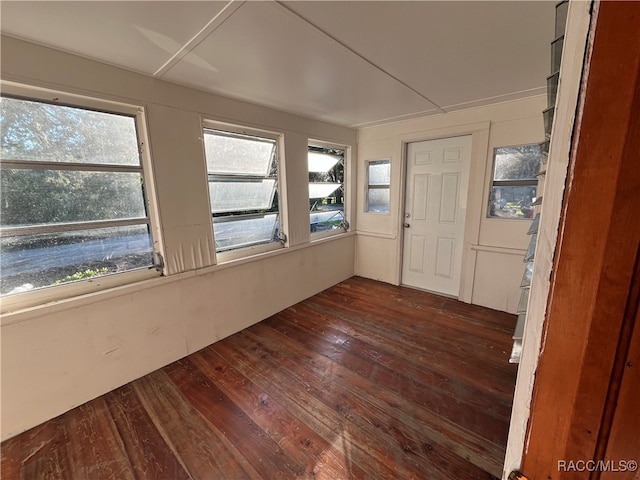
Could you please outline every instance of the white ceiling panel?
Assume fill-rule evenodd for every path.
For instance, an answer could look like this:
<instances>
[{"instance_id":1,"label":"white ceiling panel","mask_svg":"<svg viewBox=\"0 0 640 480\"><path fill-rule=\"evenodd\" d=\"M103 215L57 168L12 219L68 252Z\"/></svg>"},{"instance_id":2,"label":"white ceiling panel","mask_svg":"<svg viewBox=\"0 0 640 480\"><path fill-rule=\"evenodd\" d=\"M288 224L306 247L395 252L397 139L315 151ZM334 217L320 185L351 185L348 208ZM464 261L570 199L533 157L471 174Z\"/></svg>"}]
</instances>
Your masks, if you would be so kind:
<instances>
[{"instance_id":1,"label":"white ceiling panel","mask_svg":"<svg viewBox=\"0 0 640 480\"><path fill-rule=\"evenodd\" d=\"M4 1L0 3L2 32L37 43L148 74L153 74L225 7L228 2L166 1L155 2L139 1L99 1L93 2L71 1L67 2L51 1Z\"/></svg>"},{"instance_id":2,"label":"white ceiling panel","mask_svg":"<svg viewBox=\"0 0 640 480\"><path fill-rule=\"evenodd\" d=\"M295 1L284 3L287 7L328 34L425 95L436 104L448 110L469 103L477 104L490 103L504 99L541 93L550 68L550 51L549 42L553 39L555 2L545 1L354 1L342 2Z\"/></svg>"},{"instance_id":3,"label":"white ceiling panel","mask_svg":"<svg viewBox=\"0 0 640 480\"><path fill-rule=\"evenodd\" d=\"M358 126L472 107L543 93L550 68L550 42L553 38L555 1L264 1L47 1L0 1L2 33L208 91L339 124Z\"/></svg>"},{"instance_id":4,"label":"white ceiling panel","mask_svg":"<svg viewBox=\"0 0 640 480\"><path fill-rule=\"evenodd\" d=\"M360 123L363 119L370 120L422 112L431 112L436 108L428 101L377 69L277 4L270 2L247 2L188 55L162 77L177 82L185 82L198 87L268 106L345 125ZM199 66L190 58L193 53L209 66Z\"/></svg>"}]
</instances>

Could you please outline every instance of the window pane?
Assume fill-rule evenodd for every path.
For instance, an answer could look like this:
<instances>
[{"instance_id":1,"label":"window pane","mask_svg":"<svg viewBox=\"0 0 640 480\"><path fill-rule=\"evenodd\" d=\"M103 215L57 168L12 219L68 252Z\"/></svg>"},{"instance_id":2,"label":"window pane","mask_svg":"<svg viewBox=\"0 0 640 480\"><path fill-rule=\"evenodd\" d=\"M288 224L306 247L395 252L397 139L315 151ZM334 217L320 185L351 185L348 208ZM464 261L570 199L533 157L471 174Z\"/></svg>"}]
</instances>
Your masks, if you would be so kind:
<instances>
[{"instance_id":1,"label":"window pane","mask_svg":"<svg viewBox=\"0 0 640 480\"><path fill-rule=\"evenodd\" d=\"M259 244L269 243L277 241L278 214L267 214L269 215L254 216L248 217L238 216L220 217L214 218L214 233L216 249L217 252Z\"/></svg>"},{"instance_id":2,"label":"window pane","mask_svg":"<svg viewBox=\"0 0 640 480\"><path fill-rule=\"evenodd\" d=\"M521 283L520 287L529 287L531 284L532 277L533 271L533 261L527 261L526 266Z\"/></svg>"},{"instance_id":3,"label":"window pane","mask_svg":"<svg viewBox=\"0 0 640 480\"><path fill-rule=\"evenodd\" d=\"M308 171L311 172L320 173L327 172L335 166L341 159L341 157L329 154L316 152L308 152Z\"/></svg>"},{"instance_id":4,"label":"window pane","mask_svg":"<svg viewBox=\"0 0 640 480\"><path fill-rule=\"evenodd\" d=\"M369 185L390 185L390 161L375 161L373 162L369 162L368 175L368 179Z\"/></svg>"},{"instance_id":5,"label":"window pane","mask_svg":"<svg viewBox=\"0 0 640 480\"><path fill-rule=\"evenodd\" d=\"M267 243L277 242L279 202L277 187L278 166L277 157L277 140L261 137L257 131L255 135L239 134L214 130L205 130L204 134L209 186L215 245L218 252Z\"/></svg>"},{"instance_id":6,"label":"window pane","mask_svg":"<svg viewBox=\"0 0 640 480\"><path fill-rule=\"evenodd\" d=\"M493 186L489 207L489 216L503 218L533 218L533 213L534 209L532 204L536 196L536 186Z\"/></svg>"},{"instance_id":7,"label":"window pane","mask_svg":"<svg viewBox=\"0 0 640 480\"><path fill-rule=\"evenodd\" d=\"M211 207L213 213L232 212L238 212L256 210L269 210L272 205L275 191L276 179L269 178L261 179L220 179L210 180L209 184Z\"/></svg>"},{"instance_id":8,"label":"window pane","mask_svg":"<svg viewBox=\"0 0 640 480\"><path fill-rule=\"evenodd\" d=\"M537 213L527 233L527 234L531 235L532 234L537 234L538 232L540 221L540 217L541 217L540 213Z\"/></svg>"},{"instance_id":9,"label":"window pane","mask_svg":"<svg viewBox=\"0 0 640 480\"><path fill-rule=\"evenodd\" d=\"M317 232L331 230L340 228L340 224L344 219L344 215L342 210L336 210L322 211L321 212L315 211L310 214L311 233Z\"/></svg>"},{"instance_id":10,"label":"window pane","mask_svg":"<svg viewBox=\"0 0 640 480\"><path fill-rule=\"evenodd\" d=\"M525 261L531 261L534 259L537 241L537 234L533 234L531 238L529 245L525 254Z\"/></svg>"},{"instance_id":11,"label":"window pane","mask_svg":"<svg viewBox=\"0 0 640 480\"><path fill-rule=\"evenodd\" d=\"M338 183L309 183L309 199L321 199L329 196L342 186Z\"/></svg>"},{"instance_id":12,"label":"window pane","mask_svg":"<svg viewBox=\"0 0 640 480\"><path fill-rule=\"evenodd\" d=\"M4 97L0 101L0 113L1 133L0 147L3 160L67 162L124 165L140 165L135 119L131 116L93 111L84 109Z\"/></svg>"},{"instance_id":13,"label":"window pane","mask_svg":"<svg viewBox=\"0 0 640 480\"><path fill-rule=\"evenodd\" d=\"M309 177L309 192L310 226L311 233L341 229L340 225L344 220L344 167L345 149L309 145L308 149Z\"/></svg>"},{"instance_id":14,"label":"window pane","mask_svg":"<svg viewBox=\"0 0 640 480\"><path fill-rule=\"evenodd\" d=\"M51 170L5 169L1 172L0 185L0 221L2 226L13 226L137 218L146 217L141 174L135 173Z\"/></svg>"},{"instance_id":15,"label":"window pane","mask_svg":"<svg viewBox=\"0 0 640 480\"><path fill-rule=\"evenodd\" d=\"M368 210L366 211L373 212L385 213L389 212L390 192L390 188L378 188L374 189L368 189Z\"/></svg>"},{"instance_id":16,"label":"window pane","mask_svg":"<svg viewBox=\"0 0 640 480\"><path fill-rule=\"evenodd\" d=\"M263 177L270 176L275 149L276 141L269 139L245 136L238 136L221 132L213 132L205 131L205 148L208 172L212 174L230 174L262 176Z\"/></svg>"},{"instance_id":17,"label":"window pane","mask_svg":"<svg viewBox=\"0 0 640 480\"><path fill-rule=\"evenodd\" d=\"M535 175L539 171L541 155L539 144L533 145L526 145L496 148L495 155L494 180L535 180Z\"/></svg>"},{"instance_id":18,"label":"window pane","mask_svg":"<svg viewBox=\"0 0 640 480\"><path fill-rule=\"evenodd\" d=\"M529 288L525 288L523 289L522 289L520 298L517 309L517 313L525 313L527 309L528 305L529 293L530 289Z\"/></svg>"},{"instance_id":19,"label":"window pane","mask_svg":"<svg viewBox=\"0 0 640 480\"><path fill-rule=\"evenodd\" d=\"M152 243L147 225L131 226L23 236L0 237L0 267L2 274L0 281L0 290L2 294L15 293L97 276L139 268L149 267L153 265Z\"/></svg>"}]
</instances>

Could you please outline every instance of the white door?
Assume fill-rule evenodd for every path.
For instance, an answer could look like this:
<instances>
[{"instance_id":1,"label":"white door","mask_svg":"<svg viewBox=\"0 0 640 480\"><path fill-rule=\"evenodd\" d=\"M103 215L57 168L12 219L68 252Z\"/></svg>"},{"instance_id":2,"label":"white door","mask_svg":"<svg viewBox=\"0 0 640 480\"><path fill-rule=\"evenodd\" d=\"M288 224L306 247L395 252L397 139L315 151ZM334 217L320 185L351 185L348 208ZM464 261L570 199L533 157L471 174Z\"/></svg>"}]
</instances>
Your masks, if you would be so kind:
<instances>
[{"instance_id":1,"label":"white door","mask_svg":"<svg viewBox=\"0 0 640 480\"><path fill-rule=\"evenodd\" d=\"M457 297L459 293L470 162L471 135L443 139L410 143L407 148L406 191L404 217L404 232L402 278L402 284Z\"/></svg>"}]
</instances>

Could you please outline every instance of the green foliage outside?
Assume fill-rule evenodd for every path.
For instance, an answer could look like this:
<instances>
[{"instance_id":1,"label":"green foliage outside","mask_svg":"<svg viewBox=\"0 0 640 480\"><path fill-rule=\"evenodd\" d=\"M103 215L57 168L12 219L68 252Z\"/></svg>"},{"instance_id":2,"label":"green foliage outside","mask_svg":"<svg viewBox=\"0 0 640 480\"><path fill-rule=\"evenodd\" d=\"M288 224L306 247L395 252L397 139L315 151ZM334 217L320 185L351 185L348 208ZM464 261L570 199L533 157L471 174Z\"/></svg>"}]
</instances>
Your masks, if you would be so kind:
<instances>
[{"instance_id":1,"label":"green foliage outside","mask_svg":"<svg viewBox=\"0 0 640 480\"><path fill-rule=\"evenodd\" d=\"M117 165L140 166L134 118L130 117L4 97L0 102L0 147L2 160L19 160L35 166L40 162ZM13 226L144 217L145 213L141 174L137 172L121 172L42 169L30 169L22 167L2 169L0 180L0 225Z\"/></svg>"},{"instance_id":2,"label":"green foliage outside","mask_svg":"<svg viewBox=\"0 0 640 480\"><path fill-rule=\"evenodd\" d=\"M105 267L102 268L90 269L83 271L77 272L71 275L68 275L64 278L56 281L51 285L58 285L64 283L80 280L86 279L107 274L109 273L109 269Z\"/></svg>"},{"instance_id":3,"label":"green foliage outside","mask_svg":"<svg viewBox=\"0 0 640 480\"><path fill-rule=\"evenodd\" d=\"M149 234L146 224L107 228L87 228L80 230L59 231L48 226L66 223L145 218L146 210L135 117L8 97L0 97L0 159L4 165L0 172L0 226L4 228L27 226L41 226L39 233L27 233L0 238L0 253L19 260L22 252L27 259L30 250L51 248L49 254L54 257L59 254L55 248L105 240L123 239ZM133 254L125 248L122 252L107 251L97 258L75 258L66 248L64 261L47 261L40 265L20 269L14 267L10 273L5 268L0 279L0 293L4 294L74 281L152 265L151 251L142 251L139 247Z\"/></svg>"},{"instance_id":4,"label":"green foliage outside","mask_svg":"<svg viewBox=\"0 0 640 480\"><path fill-rule=\"evenodd\" d=\"M505 180L520 180L535 179L535 175L538 173L541 159L540 146L537 144L506 147L501 147L496 150L496 154L494 176L494 180L498 181Z\"/></svg>"}]
</instances>

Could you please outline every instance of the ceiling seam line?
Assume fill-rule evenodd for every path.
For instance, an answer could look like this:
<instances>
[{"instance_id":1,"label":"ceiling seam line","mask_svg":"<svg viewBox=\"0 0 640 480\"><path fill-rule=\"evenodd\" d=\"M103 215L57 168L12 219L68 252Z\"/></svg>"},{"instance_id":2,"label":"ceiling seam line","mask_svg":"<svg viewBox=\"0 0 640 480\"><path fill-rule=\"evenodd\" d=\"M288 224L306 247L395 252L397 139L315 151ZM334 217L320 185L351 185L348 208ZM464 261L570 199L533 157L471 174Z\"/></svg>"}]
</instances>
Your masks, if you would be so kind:
<instances>
[{"instance_id":1,"label":"ceiling seam line","mask_svg":"<svg viewBox=\"0 0 640 480\"><path fill-rule=\"evenodd\" d=\"M445 109L433 101L416 89L389 72L364 56L318 26L303 16L299 14L284 4L283 4L281 0L277 0L272 3L286 10L330 39L355 55L373 67L402 85L433 105L442 113L449 113Z\"/></svg>"},{"instance_id":2,"label":"ceiling seam line","mask_svg":"<svg viewBox=\"0 0 640 480\"><path fill-rule=\"evenodd\" d=\"M188 41L161 66L153 75L155 77L161 77L183 58L188 54L235 13L247 0L230 0L225 7L221 10L197 33Z\"/></svg>"}]
</instances>

